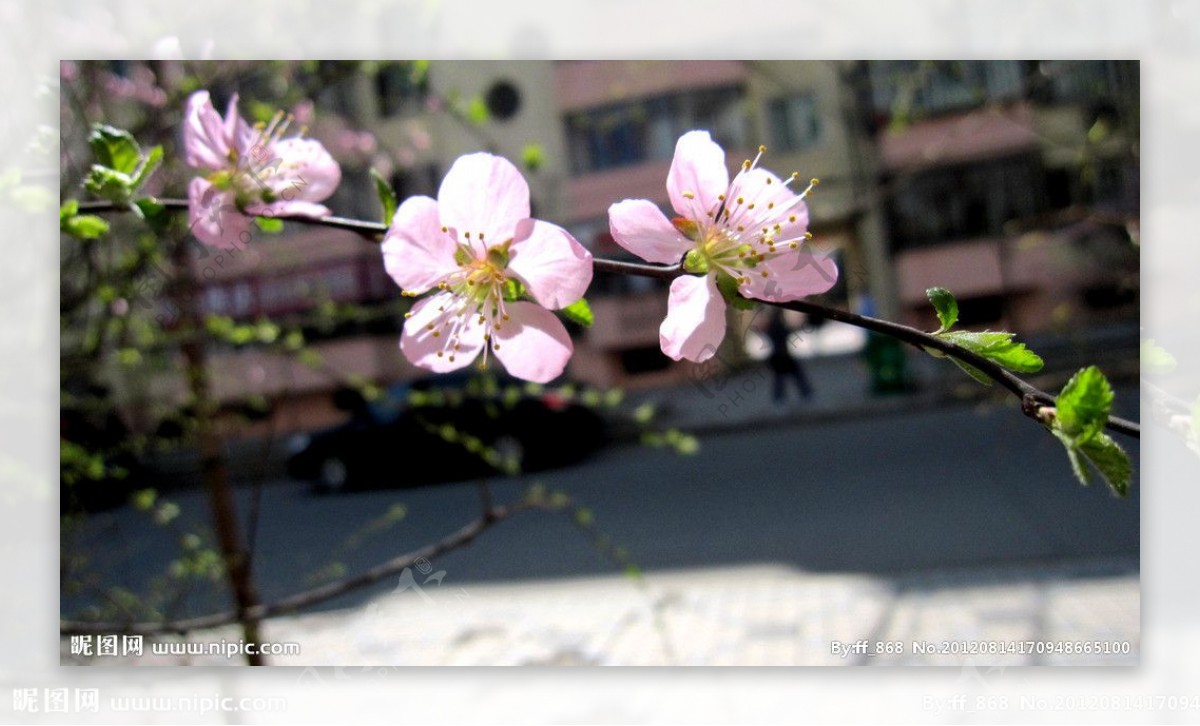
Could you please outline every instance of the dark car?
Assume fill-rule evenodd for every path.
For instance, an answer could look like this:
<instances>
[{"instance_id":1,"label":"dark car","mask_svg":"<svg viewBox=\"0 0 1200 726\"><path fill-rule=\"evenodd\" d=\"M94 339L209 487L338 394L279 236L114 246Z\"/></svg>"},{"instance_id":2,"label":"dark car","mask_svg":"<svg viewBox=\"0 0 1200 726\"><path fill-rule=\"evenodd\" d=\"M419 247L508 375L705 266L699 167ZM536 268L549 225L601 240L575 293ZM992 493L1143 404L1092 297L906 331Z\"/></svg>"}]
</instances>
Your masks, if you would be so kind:
<instances>
[{"instance_id":1,"label":"dark car","mask_svg":"<svg viewBox=\"0 0 1200 726\"><path fill-rule=\"evenodd\" d=\"M450 374L391 387L378 399L368 402L354 392L340 391L334 403L351 414L348 421L335 427L292 438L287 470L291 478L311 481L325 491L373 487L401 487L550 469L578 462L596 450L606 439L606 420L592 408L575 402L558 390L487 376L472 377Z\"/></svg>"}]
</instances>

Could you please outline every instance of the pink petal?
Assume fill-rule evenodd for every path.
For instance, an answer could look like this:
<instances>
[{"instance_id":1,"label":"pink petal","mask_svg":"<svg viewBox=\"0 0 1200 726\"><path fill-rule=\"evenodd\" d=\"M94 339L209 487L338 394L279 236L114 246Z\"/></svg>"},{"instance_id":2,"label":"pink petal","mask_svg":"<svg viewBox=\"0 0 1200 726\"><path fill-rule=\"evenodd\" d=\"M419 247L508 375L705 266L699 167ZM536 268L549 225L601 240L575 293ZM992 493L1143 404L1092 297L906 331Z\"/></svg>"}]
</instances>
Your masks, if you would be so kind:
<instances>
[{"instance_id":1,"label":"pink petal","mask_svg":"<svg viewBox=\"0 0 1200 726\"><path fill-rule=\"evenodd\" d=\"M764 263L769 277L763 278L757 274L750 274L750 282L745 289L746 294L758 299L776 302L795 300L825 292L834 286L838 277L838 269L830 254L812 250L802 245L798 250L781 255Z\"/></svg>"},{"instance_id":2,"label":"pink petal","mask_svg":"<svg viewBox=\"0 0 1200 726\"><path fill-rule=\"evenodd\" d=\"M484 331L471 314L457 315L456 297L451 293L444 292L420 300L411 308L412 316L405 321L400 343L400 348L408 360L415 365L439 373L460 369L469 364L476 358L484 343ZM454 342L458 342L458 350L453 349Z\"/></svg>"},{"instance_id":3,"label":"pink petal","mask_svg":"<svg viewBox=\"0 0 1200 726\"><path fill-rule=\"evenodd\" d=\"M408 197L397 210L382 246L385 266L388 273L405 292L424 293L459 267L454 257L456 246L448 234L441 232L437 203L428 196Z\"/></svg>"},{"instance_id":4,"label":"pink petal","mask_svg":"<svg viewBox=\"0 0 1200 726\"><path fill-rule=\"evenodd\" d=\"M728 170L725 165L725 155L721 147L714 142L707 131L693 131L685 134L678 140L674 156L667 180L667 191L674 210L680 215L696 221L704 220L709 211L715 212L720 203L718 197L726 192L729 184ZM688 199L684 194L690 194L694 198Z\"/></svg>"},{"instance_id":5,"label":"pink petal","mask_svg":"<svg viewBox=\"0 0 1200 726\"><path fill-rule=\"evenodd\" d=\"M724 337L726 329L725 303L716 286L714 276L683 275L673 281L670 289L667 316L660 327L660 344L664 353L676 361L683 359L699 362L704 362L713 356Z\"/></svg>"},{"instance_id":6,"label":"pink petal","mask_svg":"<svg viewBox=\"0 0 1200 726\"><path fill-rule=\"evenodd\" d=\"M194 168L220 169L228 165L230 148L224 132L223 122L213 107L208 91L196 91L187 99L183 132L183 142L186 163Z\"/></svg>"},{"instance_id":7,"label":"pink petal","mask_svg":"<svg viewBox=\"0 0 1200 726\"><path fill-rule=\"evenodd\" d=\"M319 202L325 200L335 191L341 180L340 167L323 145L313 139L289 138L278 142L270 147L270 155L279 162L267 161L275 166L275 173L268 183L278 196L287 201L289 196L300 201Z\"/></svg>"},{"instance_id":8,"label":"pink petal","mask_svg":"<svg viewBox=\"0 0 1200 726\"><path fill-rule=\"evenodd\" d=\"M565 328L555 315L536 304L527 302L512 302L506 304L505 311L511 319L502 323L502 327L493 333L495 344L493 351L511 375L526 380L538 383L546 383L561 375L573 351L573 344Z\"/></svg>"},{"instance_id":9,"label":"pink petal","mask_svg":"<svg viewBox=\"0 0 1200 726\"><path fill-rule=\"evenodd\" d=\"M189 228L193 235L203 243L222 249L244 249L252 235L250 231L251 219L240 212L234 202L234 194L229 191L220 191L205 179L198 177L191 181L188 188L189 210Z\"/></svg>"},{"instance_id":10,"label":"pink petal","mask_svg":"<svg viewBox=\"0 0 1200 726\"><path fill-rule=\"evenodd\" d=\"M443 224L457 231L461 243L463 234L469 232L474 240L481 231L488 243L501 243L513 237L517 222L530 217L529 189L527 183L514 165L504 158L485 153L476 153L459 157L445 176L438 193L438 204Z\"/></svg>"},{"instance_id":11,"label":"pink petal","mask_svg":"<svg viewBox=\"0 0 1200 726\"><path fill-rule=\"evenodd\" d=\"M650 262L664 264L677 264L692 246L691 241L681 234L656 205L647 200L625 200L610 206L609 211L610 232L617 243L630 252Z\"/></svg>"},{"instance_id":12,"label":"pink petal","mask_svg":"<svg viewBox=\"0 0 1200 726\"><path fill-rule=\"evenodd\" d=\"M254 134L253 130L247 122L238 113L237 107L239 95L235 93L231 97L228 103L225 117L223 123L223 131L226 142L238 149L240 153L245 151Z\"/></svg>"},{"instance_id":13,"label":"pink petal","mask_svg":"<svg viewBox=\"0 0 1200 726\"><path fill-rule=\"evenodd\" d=\"M510 260L507 269L521 280L535 299L544 307L554 309L562 308L582 298L592 279L592 255L565 230L547 222L526 219L516 229L517 236L510 248Z\"/></svg>"}]
</instances>

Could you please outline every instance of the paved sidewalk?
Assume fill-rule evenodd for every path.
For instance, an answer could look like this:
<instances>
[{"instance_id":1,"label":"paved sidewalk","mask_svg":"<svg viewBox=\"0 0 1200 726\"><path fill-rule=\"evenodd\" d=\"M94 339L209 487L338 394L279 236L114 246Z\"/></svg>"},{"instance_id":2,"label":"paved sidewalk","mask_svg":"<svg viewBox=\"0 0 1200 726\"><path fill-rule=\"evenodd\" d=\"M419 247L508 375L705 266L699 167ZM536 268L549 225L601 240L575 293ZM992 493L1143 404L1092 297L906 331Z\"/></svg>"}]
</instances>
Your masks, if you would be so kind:
<instances>
[{"instance_id":1,"label":"paved sidewalk","mask_svg":"<svg viewBox=\"0 0 1200 726\"><path fill-rule=\"evenodd\" d=\"M391 666L414 665L911 665L1002 667L1012 665L1137 665L1140 647L1140 601L1137 563L1128 559L914 574L889 578L850 574L811 574L773 565L652 573L640 581L620 576L535 582L457 586L428 581L376 598L360 608L274 619L263 628L266 640L300 643L300 655L271 659L277 665ZM231 665L240 661L219 656L149 656L149 648L137 664ZM1112 653L988 653L999 647L1036 650L1095 649L1097 641ZM193 642L237 641L238 629L227 628L192 635ZM856 652L856 642L865 644L866 652ZM918 654L918 642L932 651ZM427 579L416 572L415 583Z\"/></svg>"}]
</instances>

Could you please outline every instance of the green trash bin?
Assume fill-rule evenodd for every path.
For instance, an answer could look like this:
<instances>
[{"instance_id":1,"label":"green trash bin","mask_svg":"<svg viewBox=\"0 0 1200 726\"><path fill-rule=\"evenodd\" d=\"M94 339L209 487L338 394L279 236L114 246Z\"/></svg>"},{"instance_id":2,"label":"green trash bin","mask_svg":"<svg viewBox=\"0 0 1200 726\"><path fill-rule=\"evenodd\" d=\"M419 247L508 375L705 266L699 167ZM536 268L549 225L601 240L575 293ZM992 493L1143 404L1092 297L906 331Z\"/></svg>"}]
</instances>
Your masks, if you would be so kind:
<instances>
[{"instance_id":1,"label":"green trash bin","mask_svg":"<svg viewBox=\"0 0 1200 726\"><path fill-rule=\"evenodd\" d=\"M863 351L870 373L870 389L872 393L884 395L901 393L909 391L911 386L907 369L907 356L904 344L897 339L869 331L867 342Z\"/></svg>"}]
</instances>

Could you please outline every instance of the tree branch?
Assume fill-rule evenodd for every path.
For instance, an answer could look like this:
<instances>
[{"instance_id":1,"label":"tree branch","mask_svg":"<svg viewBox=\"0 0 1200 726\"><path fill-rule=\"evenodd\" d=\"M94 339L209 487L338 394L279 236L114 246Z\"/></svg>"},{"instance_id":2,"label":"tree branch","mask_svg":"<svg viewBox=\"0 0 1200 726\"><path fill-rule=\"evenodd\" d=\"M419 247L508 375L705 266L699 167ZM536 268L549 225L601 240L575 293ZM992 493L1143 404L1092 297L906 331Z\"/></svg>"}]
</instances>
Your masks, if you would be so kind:
<instances>
[{"instance_id":1,"label":"tree branch","mask_svg":"<svg viewBox=\"0 0 1200 726\"><path fill-rule=\"evenodd\" d=\"M759 300L752 301L817 315L895 338L923 350L932 349L953 357L976 368L1009 391L1021 401L1022 413L1038 421L1042 409L1054 406L1055 396L1035 387L984 357L923 331L893 322L857 314L805 300L778 303ZM621 274L664 279L672 279L684 273L681 262L674 265L658 265L594 257L593 266L596 271L609 274ZM374 242L380 242L387 230L387 225L338 217L313 218L303 217L281 217L284 221L350 231ZM1110 415L1107 426L1110 430L1140 439L1140 423ZM79 210L95 213L131 211L125 207L106 201L80 201ZM159 203L172 210L186 210L189 202L179 199L158 199Z\"/></svg>"},{"instance_id":2,"label":"tree branch","mask_svg":"<svg viewBox=\"0 0 1200 726\"><path fill-rule=\"evenodd\" d=\"M190 631L217 627L236 623L245 618L257 621L301 610L371 585L401 572L423 558L431 560L436 557L469 544L488 529L520 512L530 510L550 510L549 505L527 500L506 506L489 505L477 519L441 540L374 566L362 573L288 596L270 603L257 605L243 612L232 610L201 616L164 622L94 622L65 620L60 622L60 634L64 636L95 633L154 634L183 634Z\"/></svg>"}]
</instances>

